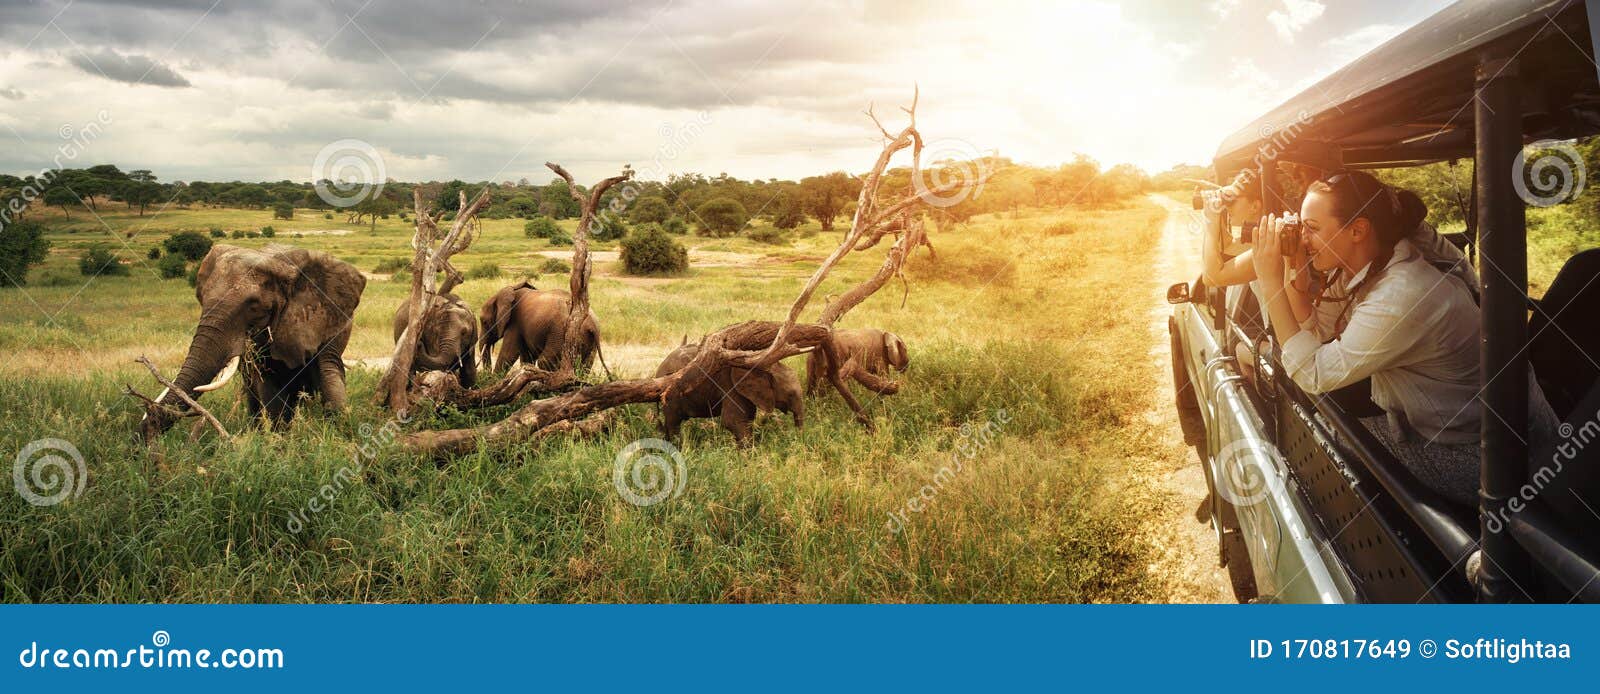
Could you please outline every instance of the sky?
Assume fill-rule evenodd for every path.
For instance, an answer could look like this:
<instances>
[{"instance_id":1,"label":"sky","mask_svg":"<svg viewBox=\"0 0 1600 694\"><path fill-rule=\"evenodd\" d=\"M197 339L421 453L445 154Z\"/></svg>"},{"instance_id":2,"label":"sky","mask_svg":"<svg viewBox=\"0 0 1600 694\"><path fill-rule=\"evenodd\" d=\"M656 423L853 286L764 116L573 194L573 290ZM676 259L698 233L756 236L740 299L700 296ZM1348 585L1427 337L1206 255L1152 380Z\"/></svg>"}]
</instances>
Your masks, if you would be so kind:
<instances>
[{"instance_id":1,"label":"sky","mask_svg":"<svg viewBox=\"0 0 1600 694\"><path fill-rule=\"evenodd\" d=\"M881 144L868 107L893 131L902 126L915 88L921 91L916 117L931 159L995 153L1035 165L1056 165L1083 152L1106 165L1128 162L1154 173L1181 162L1205 163L1225 136L1345 63L1449 4L1447 0L1135 0L1120 2L809 1L759 3L683 0L665 2L422 0L40 0L0 1L0 172L35 174L70 150L67 167L113 162L125 170L151 169L163 180L294 180L350 177L352 163L396 180L549 180L545 161L561 162L583 182L613 174L626 164L651 181L682 172L790 179L831 171L869 169Z\"/></svg>"}]
</instances>

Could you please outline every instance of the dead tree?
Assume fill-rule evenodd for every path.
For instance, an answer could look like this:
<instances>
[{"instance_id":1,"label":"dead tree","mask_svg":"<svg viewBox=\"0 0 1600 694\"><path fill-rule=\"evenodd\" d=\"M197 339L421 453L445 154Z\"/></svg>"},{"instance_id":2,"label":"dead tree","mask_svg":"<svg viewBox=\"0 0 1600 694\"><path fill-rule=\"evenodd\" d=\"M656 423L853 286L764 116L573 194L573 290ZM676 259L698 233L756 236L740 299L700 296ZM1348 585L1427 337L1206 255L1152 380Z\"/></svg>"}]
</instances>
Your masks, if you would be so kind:
<instances>
[{"instance_id":1,"label":"dead tree","mask_svg":"<svg viewBox=\"0 0 1600 694\"><path fill-rule=\"evenodd\" d=\"M420 188L413 190L416 227L413 239L414 256L411 263L412 277L411 290L407 301L410 307L410 316L406 328L397 342L388 369L377 387L376 401L402 416L408 414L412 405L410 390L410 377L424 317L428 314L438 296L447 293L463 281L463 277L450 262L451 257L467 248L473 241L476 215L490 201L490 191L486 186L472 202L468 203L465 192L461 191L458 211L448 233L440 240L438 223L425 206ZM442 270L446 276L443 285L438 285L438 274Z\"/></svg>"},{"instance_id":2,"label":"dead tree","mask_svg":"<svg viewBox=\"0 0 1600 694\"><path fill-rule=\"evenodd\" d=\"M872 423L842 380L849 375L878 393L895 393L899 384L863 372L853 373L853 361L837 352L832 340L832 324L899 274L909 252L926 241L923 226L913 213L918 206L946 193L983 184L987 173L975 180L955 181L878 203L883 174L895 153L912 148L912 181L920 181L922 138L915 125L916 99L906 110L911 122L896 135L885 130L870 109L866 113L886 139L883 149L863 184L851 230L812 275L782 321L749 321L725 327L706 336L696 357L679 372L655 378L618 381L583 387L525 404L506 419L485 427L412 433L401 440L408 449L438 454L469 452L480 440L492 446L576 428L566 423L617 406L666 400L686 393L724 367L763 369L785 358L818 349L826 351L835 370L827 376L863 425ZM898 236L878 272L825 307L817 323L798 322L813 294L844 256L859 247L869 248L889 232ZM430 373L420 388L431 398L456 403L489 395L500 397L516 390L516 384L496 390L463 391L451 374ZM572 285L574 319L587 312L587 276L580 276L579 269L588 267L586 233L592 210L588 205L576 238ZM527 381L561 385L561 378L523 366ZM597 203L603 188L599 187L586 199L579 195L569 176L560 167L550 166L568 182L578 200ZM570 356L564 353L560 372L570 368Z\"/></svg>"}]
</instances>

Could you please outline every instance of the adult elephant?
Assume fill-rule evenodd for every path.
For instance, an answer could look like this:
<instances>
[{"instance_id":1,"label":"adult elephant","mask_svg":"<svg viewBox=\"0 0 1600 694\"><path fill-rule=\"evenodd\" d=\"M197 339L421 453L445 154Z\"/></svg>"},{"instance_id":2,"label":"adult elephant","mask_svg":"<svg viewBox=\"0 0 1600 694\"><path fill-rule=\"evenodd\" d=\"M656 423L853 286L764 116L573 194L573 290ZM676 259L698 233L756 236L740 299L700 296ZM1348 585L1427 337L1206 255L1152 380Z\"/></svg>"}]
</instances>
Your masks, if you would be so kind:
<instances>
[{"instance_id":1,"label":"adult elephant","mask_svg":"<svg viewBox=\"0 0 1600 694\"><path fill-rule=\"evenodd\" d=\"M346 400L345 368L342 357L366 280L356 268L325 253L275 245L259 250L216 244L201 262L197 271L196 296L202 312L183 363L173 383L192 397L220 388L237 373L244 361L246 399L252 416L265 412L277 427L293 418L301 394L319 394L328 410L342 409ZM174 423L160 414L146 414L140 429L147 439L159 435ZM182 401L165 389L157 401L182 408Z\"/></svg>"},{"instance_id":2,"label":"adult elephant","mask_svg":"<svg viewBox=\"0 0 1600 694\"><path fill-rule=\"evenodd\" d=\"M463 387L470 388L475 386L477 366L473 351L478 339L479 328L478 321L462 299L454 294L443 294L436 299L422 322L416 351L411 370L415 373L438 370L453 372ZM395 342L399 341L409 322L411 314L409 302L402 302L394 315L393 332Z\"/></svg>"},{"instance_id":3,"label":"adult elephant","mask_svg":"<svg viewBox=\"0 0 1600 694\"><path fill-rule=\"evenodd\" d=\"M683 420L694 418L719 418L723 427L733 434L738 445L747 447L751 442L751 425L759 413L775 410L790 413L797 428L804 427L804 404L799 380L789 368L780 362L763 369L724 367L681 396L662 401L660 428L663 437L671 441L677 441ZM655 372L657 378L685 369L699 352L700 344L687 342L685 337L684 342L666 357Z\"/></svg>"},{"instance_id":4,"label":"adult elephant","mask_svg":"<svg viewBox=\"0 0 1600 694\"><path fill-rule=\"evenodd\" d=\"M480 320L486 325L479 343L485 368L505 370L519 360L546 370L556 369L570 332L578 342L578 369L588 369L598 355L603 367L604 363L598 320L592 309L577 330L568 331L571 295L565 290L537 290L525 282L500 290L480 311ZM491 364L489 356L497 340L500 344L499 355Z\"/></svg>"},{"instance_id":5,"label":"adult elephant","mask_svg":"<svg viewBox=\"0 0 1600 694\"><path fill-rule=\"evenodd\" d=\"M888 376L891 369L903 373L909 365L909 356L905 343L896 334L876 329L864 328L833 330L833 336L840 358L853 359L857 369L882 377ZM827 355L821 350L814 350L807 356L807 379L806 392L813 395L817 392L827 373Z\"/></svg>"}]
</instances>

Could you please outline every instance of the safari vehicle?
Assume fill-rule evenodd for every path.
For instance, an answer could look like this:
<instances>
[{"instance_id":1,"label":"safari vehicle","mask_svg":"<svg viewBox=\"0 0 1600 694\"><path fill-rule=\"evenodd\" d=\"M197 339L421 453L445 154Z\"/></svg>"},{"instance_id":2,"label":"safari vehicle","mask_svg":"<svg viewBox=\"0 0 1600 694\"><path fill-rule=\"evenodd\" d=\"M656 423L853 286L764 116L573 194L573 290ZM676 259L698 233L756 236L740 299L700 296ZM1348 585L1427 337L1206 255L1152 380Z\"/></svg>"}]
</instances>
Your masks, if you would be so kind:
<instances>
[{"instance_id":1,"label":"safari vehicle","mask_svg":"<svg viewBox=\"0 0 1600 694\"><path fill-rule=\"evenodd\" d=\"M1282 372L1275 339L1260 328L1258 308L1246 288L1211 288L1199 280L1170 287L1172 356L1180 419L1207 472L1212 516L1219 538L1223 562L1248 562L1261 600L1295 602L1600 602L1600 504L1593 501L1600 451L1590 434L1600 434L1600 338L1600 249L1583 250L1568 260L1540 300L1529 300L1525 201L1516 187L1525 144L1584 137L1600 133L1600 78L1594 58L1600 39L1600 3L1569 0L1469 0L1452 5L1329 76L1222 142L1212 162L1219 182L1254 167L1268 211L1289 211L1275 157L1310 143L1341 158L1345 168L1386 168L1455 161L1474 170L1463 245L1481 273L1481 498L1477 509L1454 504L1420 483L1351 415L1328 397L1306 394ZM1526 435L1528 363L1563 424L1565 473L1552 476L1553 450L1529 450ZM1467 566L1482 564L1473 581Z\"/></svg>"}]
</instances>

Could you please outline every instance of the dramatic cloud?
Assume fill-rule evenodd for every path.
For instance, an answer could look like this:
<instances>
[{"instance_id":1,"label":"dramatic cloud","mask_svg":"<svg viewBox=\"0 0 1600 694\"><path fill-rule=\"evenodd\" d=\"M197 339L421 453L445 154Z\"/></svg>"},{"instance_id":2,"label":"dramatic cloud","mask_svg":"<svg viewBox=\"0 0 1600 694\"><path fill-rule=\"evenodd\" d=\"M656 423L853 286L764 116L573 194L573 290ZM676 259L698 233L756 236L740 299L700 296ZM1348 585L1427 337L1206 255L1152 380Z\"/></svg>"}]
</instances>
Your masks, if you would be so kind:
<instances>
[{"instance_id":1,"label":"dramatic cloud","mask_svg":"<svg viewBox=\"0 0 1600 694\"><path fill-rule=\"evenodd\" d=\"M1292 43L1299 32L1323 15L1326 9L1325 5L1315 0L1283 0L1283 9L1271 11L1268 15L1268 21L1276 30L1282 39Z\"/></svg>"},{"instance_id":2,"label":"dramatic cloud","mask_svg":"<svg viewBox=\"0 0 1600 694\"><path fill-rule=\"evenodd\" d=\"M120 82L167 87L192 87L189 81L170 68L143 55L122 55L110 50L103 50L93 54L79 53L69 58L72 64L87 73Z\"/></svg>"}]
</instances>

